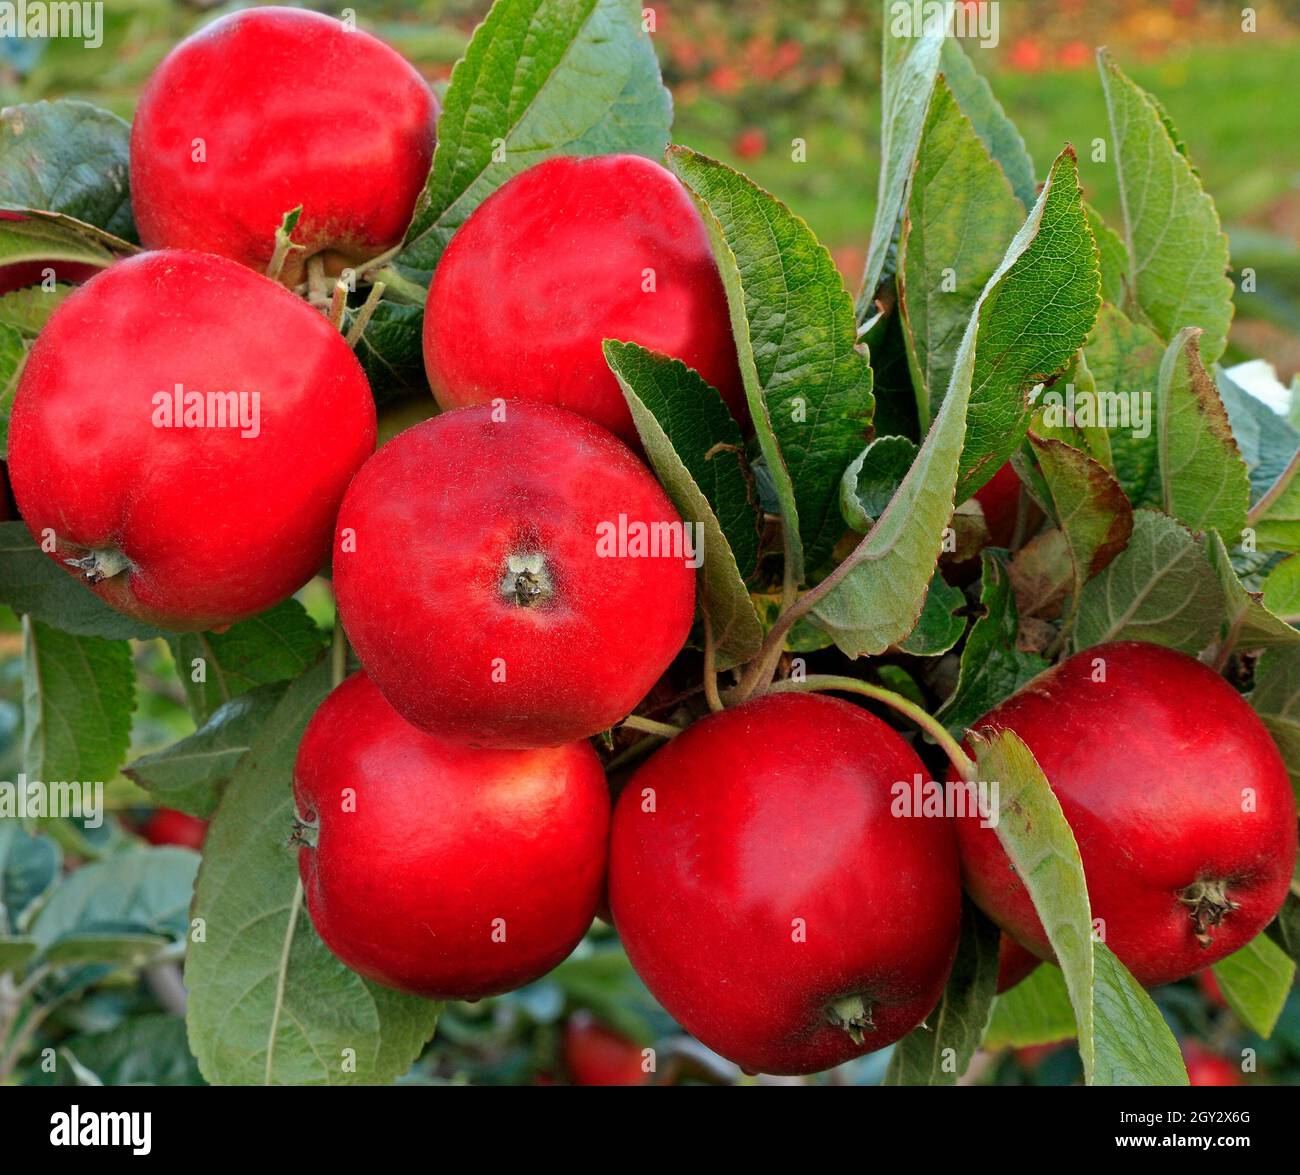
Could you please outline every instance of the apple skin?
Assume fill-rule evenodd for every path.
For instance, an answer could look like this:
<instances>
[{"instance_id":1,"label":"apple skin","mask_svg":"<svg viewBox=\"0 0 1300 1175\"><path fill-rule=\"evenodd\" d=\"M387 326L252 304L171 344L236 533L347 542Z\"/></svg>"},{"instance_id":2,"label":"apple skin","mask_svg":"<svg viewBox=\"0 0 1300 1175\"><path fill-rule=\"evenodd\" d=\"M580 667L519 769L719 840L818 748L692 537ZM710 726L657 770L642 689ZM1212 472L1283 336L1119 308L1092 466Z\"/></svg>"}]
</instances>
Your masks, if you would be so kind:
<instances>
[{"instance_id":1,"label":"apple skin","mask_svg":"<svg viewBox=\"0 0 1300 1175\"><path fill-rule=\"evenodd\" d=\"M50 557L75 576L66 562L99 550L124 554L130 566L91 585L97 595L125 614L173 631L214 629L255 614L289 596L315 574L326 560L337 506L351 477L375 446L375 407L362 368L340 335L321 314L274 282L220 256L164 250L117 262L67 297L51 316L32 348L17 389L9 434L9 474L20 513L39 542L48 527L57 540ZM260 432L255 438L230 427L155 428L154 396L177 385L198 392L245 391L260 396Z\"/></svg>"},{"instance_id":2,"label":"apple skin","mask_svg":"<svg viewBox=\"0 0 1300 1175\"><path fill-rule=\"evenodd\" d=\"M1272 920L1286 896L1297 853L1296 804L1285 766L1265 727L1246 702L1219 675L1191 657L1150 643L1116 642L1084 650L1044 673L971 727L1013 730L1035 755L1073 831L1088 881L1093 917L1105 921L1105 942L1141 983L1152 987L1191 975L1244 946ZM964 880L971 897L990 918L1040 958L1051 959L1051 947L1026 890L995 835L973 815L957 819ZM1228 899L1236 904L1215 925L1210 907L1186 905L1192 883L1224 880ZM1092 681L1094 659L1104 659L1106 681ZM1252 789L1256 811L1242 811L1244 789ZM1194 916L1203 914L1201 943Z\"/></svg>"},{"instance_id":3,"label":"apple skin","mask_svg":"<svg viewBox=\"0 0 1300 1175\"><path fill-rule=\"evenodd\" d=\"M929 775L911 747L883 721L845 702L823 696L771 694L701 719L654 754L631 779L616 804L611 844L609 887L614 920L632 965L664 1008L700 1042L751 1072L791 1075L819 1071L886 1046L909 1032L932 1010L941 995L957 948L962 903L954 831L951 819L892 815L893 785ZM860 1043L829 1018L833 1002L856 995L865 1000L874 1026L863 1028Z\"/></svg>"},{"instance_id":4,"label":"apple skin","mask_svg":"<svg viewBox=\"0 0 1300 1175\"><path fill-rule=\"evenodd\" d=\"M429 998L475 999L515 989L547 973L571 952L591 925L605 873L610 800L600 760L587 742L527 751L479 750L424 734L402 720L362 672L333 690L310 721L298 749L293 790L301 821L318 823L316 845L299 848L299 864L309 916L324 942L348 967L381 984Z\"/></svg>"},{"instance_id":5,"label":"apple skin","mask_svg":"<svg viewBox=\"0 0 1300 1175\"><path fill-rule=\"evenodd\" d=\"M1181 1042L1181 1048L1191 1086L1235 1087L1245 1085L1241 1069L1222 1056L1210 1050L1195 1040L1186 1039Z\"/></svg>"},{"instance_id":6,"label":"apple skin","mask_svg":"<svg viewBox=\"0 0 1300 1175\"><path fill-rule=\"evenodd\" d=\"M660 164L638 156L616 155L593 158L556 157L515 176L484 201L455 233L435 272L424 317L424 356L431 388L443 408L460 407L502 397L552 404L580 413L635 446L640 444L626 402L601 350L603 339L630 341L682 360L721 393L733 415L745 427L748 418L725 294L702 220L683 184ZM655 290L643 290L646 269L654 269Z\"/></svg>"},{"instance_id":7,"label":"apple skin","mask_svg":"<svg viewBox=\"0 0 1300 1175\"><path fill-rule=\"evenodd\" d=\"M1011 463L1007 462L979 489L971 496L981 505L992 546L1005 548L1010 547L1014 537L1022 486L1019 477Z\"/></svg>"},{"instance_id":8,"label":"apple skin","mask_svg":"<svg viewBox=\"0 0 1300 1175\"><path fill-rule=\"evenodd\" d=\"M151 844L158 846L177 846L200 850L206 837L208 822L198 817L174 809L160 808L154 811L140 828L140 835Z\"/></svg>"},{"instance_id":9,"label":"apple skin","mask_svg":"<svg viewBox=\"0 0 1300 1175\"><path fill-rule=\"evenodd\" d=\"M565 1024L563 1038L564 1065L574 1086L638 1086L648 1084L651 1076L643 1068L644 1060L641 1046L598 1022L589 1011L574 1012Z\"/></svg>"},{"instance_id":10,"label":"apple skin","mask_svg":"<svg viewBox=\"0 0 1300 1175\"><path fill-rule=\"evenodd\" d=\"M689 634L695 599L695 574L681 557L601 557L596 530L625 516L630 522L681 524L673 506L653 476L617 438L574 414L548 406L514 402L496 409L485 406L453 411L407 429L382 446L352 482L339 512L333 569L338 609L357 655L382 692L409 722L443 737L495 748L558 745L608 729L632 711L679 652ZM510 562L540 559L551 589L524 604L510 584L520 581Z\"/></svg>"},{"instance_id":11,"label":"apple skin","mask_svg":"<svg viewBox=\"0 0 1300 1175\"><path fill-rule=\"evenodd\" d=\"M996 994L1001 994L1015 987L1037 968L1043 961L1025 949L1010 936L1004 932L1000 937L999 950L999 967L997 979Z\"/></svg>"},{"instance_id":12,"label":"apple skin","mask_svg":"<svg viewBox=\"0 0 1300 1175\"><path fill-rule=\"evenodd\" d=\"M291 286L302 279L307 257L322 253L326 272L335 274L400 244L427 179L434 147L437 104L431 89L414 67L383 42L328 16L299 9L268 7L239 11L220 18L183 40L164 58L145 87L133 122L130 146L132 201L141 240L150 248L185 248L218 253L265 273L283 216L301 204L303 211L291 239L305 250L291 252L280 279ZM204 140L206 159L194 160L195 139Z\"/></svg>"}]
</instances>

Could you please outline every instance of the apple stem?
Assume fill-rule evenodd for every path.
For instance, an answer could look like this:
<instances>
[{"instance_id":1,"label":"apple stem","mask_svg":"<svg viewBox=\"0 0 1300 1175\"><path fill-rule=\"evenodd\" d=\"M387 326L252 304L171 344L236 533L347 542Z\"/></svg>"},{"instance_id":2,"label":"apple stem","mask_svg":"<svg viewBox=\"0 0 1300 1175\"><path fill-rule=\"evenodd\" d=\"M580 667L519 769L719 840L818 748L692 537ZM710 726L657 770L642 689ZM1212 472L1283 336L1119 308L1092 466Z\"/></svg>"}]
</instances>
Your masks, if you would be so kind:
<instances>
[{"instance_id":1,"label":"apple stem","mask_svg":"<svg viewBox=\"0 0 1300 1175\"><path fill-rule=\"evenodd\" d=\"M670 724L657 721L640 715L631 714L620 725L625 728L638 730L667 739L671 739L682 733L682 728Z\"/></svg>"},{"instance_id":2,"label":"apple stem","mask_svg":"<svg viewBox=\"0 0 1300 1175\"><path fill-rule=\"evenodd\" d=\"M863 1045L865 1038L865 1033L874 1031L875 1027L871 1015L871 1004L859 993L834 1000L826 1007L826 1017L831 1024L847 1033L856 1045Z\"/></svg>"},{"instance_id":3,"label":"apple stem","mask_svg":"<svg viewBox=\"0 0 1300 1175\"><path fill-rule=\"evenodd\" d=\"M92 586L132 568L133 564L121 550L111 547L87 551L86 555L76 558L65 558L64 563L82 573L84 580Z\"/></svg>"},{"instance_id":4,"label":"apple stem","mask_svg":"<svg viewBox=\"0 0 1300 1175\"><path fill-rule=\"evenodd\" d=\"M974 781L976 770L975 764L941 723L919 706L893 691L851 678L832 675L811 675L801 681L787 680L773 684L767 693L833 691L857 693L883 703L907 717L927 734L943 749L963 780Z\"/></svg>"},{"instance_id":5,"label":"apple stem","mask_svg":"<svg viewBox=\"0 0 1300 1175\"><path fill-rule=\"evenodd\" d=\"M1213 941L1212 929L1218 926L1227 914L1240 906L1227 896L1227 881L1223 879L1199 879L1180 892L1179 900L1188 907L1195 930L1195 936L1202 947L1208 947Z\"/></svg>"},{"instance_id":6,"label":"apple stem","mask_svg":"<svg viewBox=\"0 0 1300 1175\"><path fill-rule=\"evenodd\" d=\"M386 288L385 282L377 282L372 287L364 303L358 311L351 328L346 337L346 342L353 348L360 340Z\"/></svg>"}]
</instances>

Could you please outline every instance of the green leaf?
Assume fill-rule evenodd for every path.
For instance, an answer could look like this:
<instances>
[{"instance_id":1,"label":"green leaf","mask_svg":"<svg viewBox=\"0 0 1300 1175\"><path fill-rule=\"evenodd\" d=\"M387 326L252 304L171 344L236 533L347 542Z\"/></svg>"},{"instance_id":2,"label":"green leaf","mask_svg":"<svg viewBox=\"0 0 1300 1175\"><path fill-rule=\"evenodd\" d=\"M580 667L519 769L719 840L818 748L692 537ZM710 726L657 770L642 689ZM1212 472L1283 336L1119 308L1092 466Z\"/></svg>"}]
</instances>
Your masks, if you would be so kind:
<instances>
[{"instance_id":1,"label":"green leaf","mask_svg":"<svg viewBox=\"0 0 1300 1175\"><path fill-rule=\"evenodd\" d=\"M1122 238L1104 222L1100 215L1090 206L1085 206L1088 222L1099 251L1103 301L1114 308L1126 304L1128 297L1127 285L1128 259L1126 247Z\"/></svg>"},{"instance_id":2,"label":"green leaf","mask_svg":"<svg viewBox=\"0 0 1300 1175\"><path fill-rule=\"evenodd\" d=\"M982 733L971 732L969 740L976 757L977 779L998 785L996 834L1016 874L1028 892L1063 973L1075 1013L1080 1050L1088 1083L1092 1085L1096 1059L1093 1017L1094 960L1090 904L1076 841L1056 798L1029 748L1012 731L987 729Z\"/></svg>"},{"instance_id":3,"label":"green leaf","mask_svg":"<svg viewBox=\"0 0 1300 1175\"><path fill-rule=\"evenodd\" d=\"M134 1085L192 1086L204 1084L189 1050L184 1019L167 1013L144 1013L135 1015L102 1032L76 1034L59 1043L59 1054L72 1057L84 1070L94 1074L102 1084L111 1086Z\"/></svg>"},{"instance_id":4,"label":"green leaf","mask_svg":"<svg viewBox=\"0 0 1300 1175\"><path fill-rule=\"evenodd\" d=\"M948 651L961 639L966 627L966 619L956 613L966 605L966 598L962 590L947 583L937 570L932 578L921 613L915 628L899 646L902 651L916 656L936 656Z\"/></svg>"},{"instance_id":5,"label":"green leaf","mask_svg":"<svg viewBox=\"0 0 1300 1175\"><path fill-rule=\"evenodd\" d=\"M26 359L27 345L21 332L15 326L0 324L0 461L6 457L10 416L19 378ZM0 584L5 580L5 561L0 560ZM0 534L6 524L0 523Z\"/></svg>"},{"instance_id":6,"label":"green leaf","mask_svg":"<svg viewBox=\"0 0 1300 1175\"><path fill-rule=\"evenodd\" d=\"M205 940L191 943L185 965L190 1043L204 1077L213 1084L385 1084L404 1074L433 1033L440 1005L373 985L345 967L319 941L305 909L295 853L286 845L294 818L292 770L302 730L331 685L328 664L321 663L293 682L234 774L209 829L194 898L193 915L205 921ZM356 1068L345 1072L345 1061L354 1054Z\"/></svg>"},{"instance_id":7,"label":"green leaf","mask_svg":"<svg viewBox=\"0 0 1300 1175\"><path fill-rule=\"evenodd\" d=\"M1157 435L1164 511L1198 531L1214 529L1236 541L1245 525L1250 491L1248 473L1233 437L1227 413L1197 351L1200 328L1184 328L1171 342L1161 363L1158 396Z\"/></svg>"},{"instance_id":8,"label":"green leaf","mask_svg":"<svg viewBox=\"0 0 1300 1175\"><path fill-rule=\"evenodd\" d=\"M155 959L168 944L166 937L147 934L115 933L80 933L63 937L45 950L43 960L53 966L81 966L95 964L137 970Z\"/></svg>"},{"instance_id":9,"label":"green leaf","mask_svg":"<svg viewBox=\"0 0 1300 1175\"><path fill-rule=\"evenodd\" d=\"M721 529L743 580L748 580L756 569L761 523L753 489L744 460L744 442L741 432L718 392L681 361L648 350L634 343L608 340L603 344L607 362L621 383L654 418L656 427L641 437L644 446L667 439L694 484L704 496Z\"/></svg>"},{"instance_id":10,"label":"green leaf","mask_svg":"<svg viewBox=\"0 0 1300 1175\"><path fill-rule=\"evenodd\" d=\"M163 631L119 613L106 604L78 579L42 551L23 522L0 522L0 602L23 614L70 634L115 639L146 639L161 635Z\"/></svg>"},{"instance_id":11,"label":"green leaf","mask_svg":"<svg viewBox=\"0 0 1300 1175\"><path fill-rule=\"evenodd\" d=\"M1265 652L1255 666L1254 686L1247 699L1262 721L1277 745L1285 763L1298 799L1300 799L1300 657L1291 648L1277 648Z\"/></svg>"},{"instance_id":12,"label":"green leaf","mask_svg":"<svg viewBox=\"0 0 1300 1175\"><path fill-rule=\"evenodd\" d=\"M224 632L188 633L171 636L168 640L195 722L203 725L221 705L256 686L295 678L318 657L328 638L297 600L288 599L255 617L236 624Z\"/></svg>"},{"instance_id":13,"label":"green leaf","mask_svg":"<svg viewBox=\"0 0 1300 1175\"><path fill-rule=\"evenodd\" d=\"M1075 1014L1079 1046L1088 1085L1185 1085L1186 1075L1176 1041L1152 1000L1103 943L1094 941L1085 879L1074 835L1051 788L1031 752L1013 731L992 731L972 736L979 779L999 783L996 835L1029 894L1062 970Z\"/></svg>"},{"instance_id":14,"label":"green leaf","mask_svg":"<svg viewBox=\"0 0 1300 1175\"><path fill-rule=\"evenodd\" d=\"M999 929L967 902L964 907L957 955L942 997L925 1021L896 1044L882 1085L954 1085L965 1071L981 1041L991 1013L997 981L999 940Z\"/></svg>"},{"instance_id":15,"label":"green leaf","mask_svg":"<svg viewBox=\"0 0 1300 1175\"><path fill-rule=\"evenodd\" d=\"M132 245L90 224L60 213L26 210L21 220L0 220L0 266L28 262L51 261L107 266L119 255L135 251Z\"/></svg>"},{"instance_id":16,"label":"green leaf","mask_svg":"<svg viewBox=\"0 0 1300 1175\"><path fill-rule=\"evenodd\" d=\"M1207 555L1217 576L1223 593L1224 609L1222 644L1226 644L1227 648L1251 651L1275 647L1300 647L1300 631L1273 614L1259 596L1246 590L1233 566L1226 546L1216 531L1208 536Z\"/></svg>"},{"instance_id":17,"label":"green leaf","mask_svg":"<svg viewBox=\"0 0 1300 1175\"><path fill-rule=\"evenodd\" d=\"M1279 563L1269 572L1263 584L1263 604L1269 611L1290 624L1300 621L1300 556L1293 555Z\"/></svg>"},{"instance_id":18,"label":"green leaf","mask_svg":"<svg viewBox=\"0 0 1300 1175\"><path fill-rule=\"evenodd\" d=\"M1214 205L1170 131L1167 117L1154 101L1120 70L1104 49L1097 55L1110 118L1119 193L1124 216L1128 282L1143 316L1164 340L1171 340L1177 331L1188 326L1201 327L1200 351L1207 368L1222 356L1232 315L1232 282L1227 278L1228 244Z\"/></svg>"},{"instance_id":19,"label":"green leaf","mask_svg":"<svg viewBox=\"0 0 1300 1175\"><path fill-rule=\"evenodd\" d=\"M1159 505L1158 450L1152 392L1157 388L1164 346L1151 329L1135 323L1111 305L1103 305L1095 328L1085 348L1086 362L1098 395L1094 415L1105 418L1099 422L1108 426L1113 471L1134 507Z\"/></svg>"},{"instance_id":20,"label":"green leaf","mask_svg":"<svg viewBox=\"0 0 1300 1175\"><path fill-rule=\"evenodd\" d=\"M1017 649L1018 617L1005 555L987 550L982 553L983 576L980 601L985 613L974 624L962 653L957 687L936 714L953 735L959 737L982 716L1048 667L1048 662L1036 654Z\"/></svg>"},{"instance_id":21,"label":"green leaf","mask_svg":"<svg viewBox=\"0 0 1300 1175\"><path fill-rule=\"evenodd\" d=\"M24 928L27 915L34 905L54 884L60 873L61 854L58 844L48 836L29 834L16 820L0 821L0 933L11 934Z\"/></svg>"},{"instance_id":22,"label":"green leaf","mask_svg":"<svg viewBox=\"0 0 1300 1175\"><path fill-rule=\"evenodd\" d=\"M604 342L606 361L619 381L646 453L683 520L702 528L702 575L704 606L712 627L719 667L731 667L750 659L761 645L763 630L744 581L755 569L758 547L758 518L743 462L743 443L738 428L717 392L678 360L655 354L633 343Z\"/></svg>"},{"instance_id":23,"label":"green leaf","mask_svg":"<svg viewBox=\"0 0 1300 1175\"><path fill-rule=\"evenodd\" d=\"M1012 989L997 997L983 1047L992 1051L1006 1046L1027 1047L1075 1038L1077 1032L1073 1010L1063 974L1057 966L1044 965L1039 967Z\"/></svg>"},{"instance_id":24,"label":"green leaf","mask_svg":"<svg viewBox=\"0 0 1300 1175\"><path fill-rule=\"evenodd\" d=\"M38 952L39 947L35 940L26 936L0 935L0 975L20 972Z\"/></svg>"},{"instance_id":25,"label":"green leaf","mask_svg":"<svg viewBox=\"0 0 1300 1175\"><path fill-rule=\"evenodd\" d=\"M641 6L632 0L496 0L452 73L438 124L438 141L427 187L417 205L400 262L409 269L431 273L454 232L484 199L510 178L545 159L559 155L638 154L658 159L667 145L671 123L671 99L662 82L650 35L642 29Z\"/></svg>"},{"instance_id":26,"label":"green leaf","mask_svg":"<svg viewBox=\"0 0 1300 1175\"><path fill-rule=\"evenodd\" d=\"M178 942L188 934L190 898L199 855L187 849L169 847L137 849L83 865L65 878L52 892L32 923L30 931L44 953L57 958L61 947L67 952L69 963L86 961L83 952L72 943L91 943L98 935L107 944L121 939L121 950L132 937ZM84 954L94 954L87 944Z\"/></svg>"},{"instance_id":27,"label":"green leaf","mask_svg":"<svg viewBox=\"0 0 1300 1175\"><path fill-rule=\"evenodd\" d=\"M847 468L841 480L840 495L841 514L849 528L865 534L885 509L899 487L918 454L918 445L905 436L881 436L869 443Z\"/></svg>"},{"instance_id":28,"label":"green leaf","mask_svg":"<svg viewBox=\"0 0 1300 1175\"><path fill-rule=\"evenodd\" d=\"M1155 1003L1108 947L1099 942L1094 944L1095 985L1093 998L1097 1046L1093 1084L1135 1086L1184 1086L1188 1084L1186 1069L1177 1042Z\"/></svg>"},{"instance_id":29,"label":"green leaf","mask_svg":"<svg viewBox=\"0 0 1300 1175\"><path fill-rule=\"evenodd\" d=\"M113 778L127 755L135 698L135 674L128 643L66 633L24 618L23 765L29 779L45 782L107 782Z\"/></svg>"},{"instance_id":30,"label":"green leaf","mask_svg":"<svg viewBox=\"0 0 1300 1175\"><path fill-rule=\"evenodd\" d=\"M965 443L956 500L965 501L996 473L1023 441L1029 420L1029 396L1033 388L1064 370L1092 332L1100 306L1100 281L1097 251L1084 216L1074 153L1068 147L1054 163L1036 213L1042 222L1023 264L1014 267L987 295L980 317L975 349Z\"/></svg>"},{"instance_id":31,"label":"green leaf","mask_svg":"<svg viewBox=\"0 0 1300 1175\"><path fill-rule=\"evenodd\" d=\"M949 87L989 153L1005 174L1022 206L1022 214L1033 206L1037 198L1037 184L1034 167L1023 138L994 95L987 81L978 74L959 40L949 36L943 43L941 53L941 66Z\"/></svg>"},{"instance_id":32,"label":"green leaf","mask_svg":"<svg viewBox=\"0 0 1300 1175\"><path fill-rule=\"evenodd\" d=\"M911 632L920 613L955 504L954 490L966 431L967 406L977 366L986 374L1019 366L1009 357L1004 365L994 362L995 353L1015 351L1017 333L1043 326L1035 309L1020 300L1042 283L1065 279L1056 269L1062 257L1057 233L1068 238L1069 209L1078 209L1078 190L1073 157L1067 150L1055 162L1043 192L981 296L963 337L950 387L917 458L885 511L851 555L836 569L834 585L813 607L813 614L847 656L879 653ZM977 337L981 339L983 360L977 359ZM1017 290L1017 297L1005 296L1008 289Z\"/></svg>"},{"instance_id":33,"label":"green leaf","mask_svg":"<svg viewBox=\"0 0 1300 1175\"><path fill-rule=\"evenodd\" d=\"M26 340L34 339L53 312L74 289L73 285L57 284L48 291L43 284L12 291L0 297L0 325L14 329Z\"/></svg>"},{"instance_id":34,"label":"green leaf","mask_svg":"<svg viewBox=\"0 0 1300 1175\"><path fill-rule=\"evenodd\" d=\"M422 337L423 307L382 300L374 308L371 317L354 349L377 401L384 403L409 391L428 397L427 378L425 374ZM343 327L345 333L350 330L356 319L356 310L350 310L345 316Z\"/></svg>"},{"instance_id":35,"label":"green leaf","mask_svg":"<svg viewBox=\"0 0 1300 1175\"><path fill-rule=\"evenodd\" d=\"M918 154L900 246L899 305L922 429L927 427L950 382L958 348L974 307L1026 215L1006 176L992 158L941 76L936 84Z\"/></svg>"},{"instance_id":36,"label":"green leaf","mask_svg":"<svg viewBox=\"0 0 1300 1175\"><path fill-rule=\"evenodd\" d=\"M667 162L691 192L704 219L726 291L747 400L764 459L773 477L787 528L791 573L797 583L820 567L844 532L838 498L843 471L864 446L874 410L871 367L858 348L852 304L828 251L819 244L806 223L775 198L726 165L682 147L672 147Z\"/></svg>"},{"instance_id":37,"label":"green leaf","mask_svg":"<svg viewBox=\"0 0 1300 1175\"><path fill-rule=\"evenodd\" d=\"M1249 1029L1265 1039L1270 1037L1291 991L1296 973L1296 964L1269 936L1261 934L1241 949L1214 965L1213 972L1225 999L1231 1008Z\"/></svg>"},{"instance_id":38,"label":"green leaf","mask_svg":"<svg viewBox=\"0 0 1300 1175\"><path fill-rule=\"evenodd\" d=\"M140 757L124 769L124 774L151 794L157 803L204 818L210 817L228 780L263 724L283 696L288 683L275 682L253 688L218 707L199 730L160 751Z\"/></svg>"},{"instance_id":39,"label":"green leaf","mask_svg":"<svg viewBox=\"0 0 1300 1175\"><path fill-rule=\"evenodd\" d=\"M1079 616L1075 634L1075 648L1082 649L1115 640L1142 640L1195 654L1216 639L1224 608L1223 592L1206 555L1205 546L1178 522L1156 511L1135 510L1133 531L1127 548L1099 575L1088 583L1081 594Z\"/></svg>"},{"instance_id":40,"label":"green leaf","mask_svg":"<svg viewBox=\"0 0 1300 1175\"><path fill-rule=\"evenodd\" d=\"M907 201L907 194L940 61L940 55L945 37L943 27L922 29L920 36L893 35L887 21L882 32L882 127L881 146L882 166L867 261L856 310L859 323L869 321L876 313L874 299L882 280L896 272L898 235Z\"/></svg>"},{"instance_id":41,"label":"green leaf","mask_svg":"<svg viewBox=\"0 0 1300 1175\"><path fill-rule=\"evenodd\" d=\"M1073 574L1073 590L1077 600L1087 581L1107 567L1126 547L1133 529L1133 510L1118 483L1098 462L1080 450L1058 440L1040 438L1031 433L1029 437L1051 496L1054 514L1069 551Z\"/></svg>"},{"instance_id":42,"label":"green leaf","mask_svg":"<svg viewBox=\"0 0 1300 1175\"><path fill-rule=\"evenodd\" d=\"M1249 471L1252 503L1257 504L1286 474L1300 448L1300 433L1283 417L1277 414L1235 382L1230 371L1215 369L1216 385L1229 416L1234 437Z\"/></svg>"},{"instance_id":43,"label":"green leaf","mask_svg":"<svg viewBox=\"0 0 1300 1175\"><path fill-rule=\"evenodd\" d=\"M129 240L135 240L129 192L129 125L114 114L81 101L63 100L6 107L0 117L0 206L43 209L67 214Z\"/></svg>"}]
</instances>

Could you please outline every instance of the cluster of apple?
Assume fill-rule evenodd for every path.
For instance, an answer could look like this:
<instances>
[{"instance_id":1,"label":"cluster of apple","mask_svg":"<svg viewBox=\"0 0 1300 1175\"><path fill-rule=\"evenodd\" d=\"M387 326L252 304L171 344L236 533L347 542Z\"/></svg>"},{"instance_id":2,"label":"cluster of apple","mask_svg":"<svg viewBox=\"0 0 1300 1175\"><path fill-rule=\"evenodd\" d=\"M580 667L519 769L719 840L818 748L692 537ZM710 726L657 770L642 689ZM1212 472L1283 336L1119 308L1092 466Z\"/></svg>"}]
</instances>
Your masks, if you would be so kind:
<instances>
[{"instance_id":1,"label":"cluster of apple","mask_svg":"<svg viewBox=\"0 0 1300 1175\"><path fill-rule=\"evenodd\" d=\"M429 381L442 413L376 449L376 408L362 367L332 322L291 288L365 264L399 246L430 167L438 106L422 78L383 43L311 12L263 8L226 17L176 47L149 82L133 129L131 169L137 223L148 251L110 266L60 305L32 349L13 406L9 452L21 516L53 555L117 610L172 631L225 627L285 599L330 560L339 616L363 669L334 688L305 729L295 771L301 875L312 923L341 961L377 982L431 998L479 999L531 982L565 959L603 909L651 991L690 1033L751 1071L815 1072L900 1039L936 1006L957 952L962 888L1005 931L1003 987L1053 953L1035 908L994 832L973 816L896 814L894 785L927 776L916 749L884 721L845 701L777 689L701 717L637 768L613 806L601 761L588 741L632 713L687 643L695 612L695 573L678 552L601 551L600 528L684 525L648 466L601 340L622 338L679 358L702 374L749 427L725 295L700 216L680 183L656 162L628 156L550 159L521 172L486 199L454 234L429 287L422 342ZM1259 719L1222 678L1191 658L1152 645L1121 643L1078 652L977 723L1018 733L1041 764L1075 833L1105 941L1143 984L1158 984L1201 970L1249 941L1281 907L1296 857L1296 808L1285 766ZM348 121L302 113L329 109L339 77L351 78ZM275 242L285 211L302 205L288 255Z\"/></svg>"}]
</instances>

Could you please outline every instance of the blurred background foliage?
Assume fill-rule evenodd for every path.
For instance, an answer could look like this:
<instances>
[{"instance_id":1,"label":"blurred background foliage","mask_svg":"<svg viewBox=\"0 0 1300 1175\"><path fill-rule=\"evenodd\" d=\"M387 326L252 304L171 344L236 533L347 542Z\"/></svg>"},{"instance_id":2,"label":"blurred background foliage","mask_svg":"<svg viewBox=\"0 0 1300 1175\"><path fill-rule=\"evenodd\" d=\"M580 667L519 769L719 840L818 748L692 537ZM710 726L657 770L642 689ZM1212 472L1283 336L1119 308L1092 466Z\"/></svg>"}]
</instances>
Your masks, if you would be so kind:
<instances>
[{"instance_id":1,"label":"blurred background foliage","mask_svg":"<svg viewBox=\"0 0 1300 1175\"><path fill-rule=\"evenodd\" d=\"M1242 4L1221 0L1010 0L1000 5L997 46L966 45L1042 167L1068 140L1079 148L1086 194L1109 220L1119 223L1113 167L1091 161L1092 141L1110 136L1093 50L1107 44L1138 83L1158 96L1178 127L1230 234L1234 269L1255 268L1259 292L1239 295L1228 362L1261 356L1275 364L1285 384L1300 367L1300 106L1293 94L1300 53L1300 4L1266 0L1257 5L1260 32L1242 31ZM809 221L855 290L863 266L878 177L881 5L871 0L662 0L653 7L660 60L677 105L674 138L743 169ZM577 953L545 980L504 998L447 1008L435 1041L405 1080L410 1083L644 1083L641 1048L656 1047L656 1083L755 1081L681 1034L645 991L606 925L599 921ZM92 53L73 41L0 40L0 106L64 96L85 99L130 119L141 88L160 59L185 33L237 6L170 0L113 0L104 6L105 44ZM178 1014L183 998L163 974L139 982L108 983L49 1014L38 1039L74 1059L55 1079L28 1068L19 1079L72 1081L92 1071L105 1081L199 1082ZM1218 1070L1198 1053L1196 1073L1240 1082L1240 1050L1256 1050L1260 1071L1245 1080L1300 1085L1300 998L1294 990L1270 1042L1250 1035L1203 978L1158 990L1156 1000L1190 1051L1231 1060ZM367 0L352 5L362 26L393 44L436 85L444 84L490 0ZM157 641L136 645L140 684L132 756L158 748L193 730L167 646ZM979 1056L967 1080L1005 1084L1071 1084L1082 1080L1077 1050L1067 1043ZM21 639L14 616L0 608L0 779L15 779L20 763ZM63 843L67 863L112 853L132 836L115 822L92 837L69 827L48 829ZM887 1052L805 1081L826 1084L874 1084L885 1072ZM321 625L333 623L329 592L318 579L300 596ZM122 777L109 784L110 803L127 812L148 798ZM793 140L806 143L806 163L792 160Z\"/></svg>"}]
</instances>

